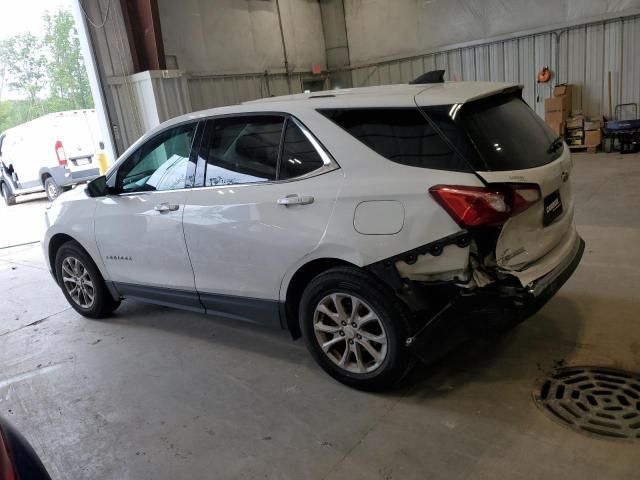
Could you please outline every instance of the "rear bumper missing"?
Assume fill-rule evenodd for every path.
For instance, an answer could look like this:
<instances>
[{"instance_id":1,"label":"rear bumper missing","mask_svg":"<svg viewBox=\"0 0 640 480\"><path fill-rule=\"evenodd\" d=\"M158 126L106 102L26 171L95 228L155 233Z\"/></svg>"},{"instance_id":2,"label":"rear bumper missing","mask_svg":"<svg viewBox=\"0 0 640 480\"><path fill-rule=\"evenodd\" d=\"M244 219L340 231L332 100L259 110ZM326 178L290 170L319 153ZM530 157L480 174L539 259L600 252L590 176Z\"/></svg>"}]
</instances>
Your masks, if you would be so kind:
<instances>
[{"instance_id":1,"label":"rear bumper missing","mask_svg":"<svg viewBox=\"0 0 640 480\"><path fill-rule=\"evenodd\" d=\"M496 282L484 288L479 288L472 291L462 291L424 324L414 335L407 339L407 344L416 356L427 363L431 363L465 340L494 331L499 331L522 322L534 314L550 300L572 275L581 261L585 246L584 240L578 236L570 255L552 271L523 288L507 282Z\"/></svg>"},{"instance_id":2,"label":"rear bumper missing","mask_svg":"<svg viewBox=\"0 0 640 480\"><path fill-rule=\"evenodd\" d=\"M576 241L572 247L571 252L557 267L546 275L533 282L527 286L527 293L535 298L547 296L552 297L568 279L573 273L577 267L583 255L585 247L585 242L578 234Z\"/></svg>"}]
</instances>

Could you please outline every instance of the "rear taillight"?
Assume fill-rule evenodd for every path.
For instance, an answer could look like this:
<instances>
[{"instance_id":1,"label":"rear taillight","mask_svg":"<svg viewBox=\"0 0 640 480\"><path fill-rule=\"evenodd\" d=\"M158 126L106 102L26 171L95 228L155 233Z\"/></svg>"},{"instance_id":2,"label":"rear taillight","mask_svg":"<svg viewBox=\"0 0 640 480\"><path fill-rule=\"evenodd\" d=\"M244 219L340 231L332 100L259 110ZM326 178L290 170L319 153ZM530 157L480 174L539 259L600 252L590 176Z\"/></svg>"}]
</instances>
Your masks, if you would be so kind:
<instances>
[{"instance_id":1,"label":"rear taillight","mask_svg":"<svg viewBox=\"0 0 640 480\"><path fill-rule=\"evenodd\" d=\"M5 480L16 480L18 479L16 471L9 450L4 433L0 427L0 479Z\"/></svg>"},{"instance_id":2,"label":"rear taillight","mask_svg":"<svg viewBox=\"0 0 640 480\"><path fill-rule=\"evenodd\" d=\"M58 164L61 166L66 166L67 164L67 159L66 154L64 150L62 142L59 140L55 142L55 150L57 158Z\"/></svg>"},{"instance_id":3,"label":"rear taillight","mask_svg":"<svg viewBox=\"0 0 640 480\"><path fill-rule=\"evenodd\" d=\"M526 210L540 199L540 191L537 185L523 184L501 184L485 187L477 187L450 185L437 185L428 189L435 199L461 227L466 228L501 225L507 221L510 217Z\"/></svg>"}]
</instances>

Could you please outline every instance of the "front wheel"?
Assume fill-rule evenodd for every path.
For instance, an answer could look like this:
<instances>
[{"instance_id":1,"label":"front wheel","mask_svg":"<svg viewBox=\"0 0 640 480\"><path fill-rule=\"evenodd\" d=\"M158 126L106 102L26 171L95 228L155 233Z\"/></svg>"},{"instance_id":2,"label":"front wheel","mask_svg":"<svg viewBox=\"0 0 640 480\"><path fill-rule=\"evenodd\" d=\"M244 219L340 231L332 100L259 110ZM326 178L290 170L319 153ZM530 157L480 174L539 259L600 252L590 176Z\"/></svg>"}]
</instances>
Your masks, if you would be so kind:
<instances>
[{"instance_id":1,"label":"front wheel","mask_svg":"<svg viewBox=\"0 0 640 480\"><path fill-rule=\"evenodd\" d=\"M53 201L59 196L62 191L55 181L52 177L47 177L44 183L45 192L49 201Z\"/></svg>"},{"instance_id":2,"label":"front wheel","mask_svg":"<svg viewBox=\"0 0 640 480\"><path fill-rule=\"evenodd\" d=\"M361 269L340 267L324 272L312 280L305 290L300 303L300 325L307 347L318 364L330 375L344 384L364 390L380 390L388 388L401 380L409 370L412 358L405 344L409 329L407 309L386 287Z\"/></svg>"},{"instance_id":3,"label":"front wheel","mask_svg":"<svg viewBox=\"0 0 640 480\"><path fill-rule=\"evenodd\" d=\"M1 183L0 186L1 191L4 201L7 206L11 206L16 205L16 197L13 193L10 186L5 183Z\"/></svg>"},{"instance_id":4,"label":"front wheel","mask_svg":"<svg viewBox=\"0 0 640 480\"><path fill-rule=\"evenodd\" d=\"M91 318L104 318L109 316L121 303L113 299L97 267L90 257L80 245L74 241L69 241L61 246L56 254L55 265L57 279L65 297L71 306L83 316Z\"/></svg>"}]
</instances>

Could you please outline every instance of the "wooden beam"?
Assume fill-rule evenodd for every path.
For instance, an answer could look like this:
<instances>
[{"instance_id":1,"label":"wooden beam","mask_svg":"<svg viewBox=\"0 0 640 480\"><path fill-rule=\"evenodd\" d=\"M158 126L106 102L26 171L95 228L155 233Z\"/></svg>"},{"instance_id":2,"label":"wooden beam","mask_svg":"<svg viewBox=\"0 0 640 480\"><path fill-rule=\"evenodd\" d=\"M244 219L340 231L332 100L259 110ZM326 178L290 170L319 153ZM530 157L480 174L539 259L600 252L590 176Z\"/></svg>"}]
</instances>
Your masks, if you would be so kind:
<instances>
[{"instance_id":1,"label":"wooden beam","mask_svg":"<svg viewBox=\"0 0 640 480\"><path fill-rule=\"evenodd\" d=\"M158 10L157 0L121 0L122 11L131 50L135 73L150 70L166 70L166 63Z\"/></svg>"}]
</instances>

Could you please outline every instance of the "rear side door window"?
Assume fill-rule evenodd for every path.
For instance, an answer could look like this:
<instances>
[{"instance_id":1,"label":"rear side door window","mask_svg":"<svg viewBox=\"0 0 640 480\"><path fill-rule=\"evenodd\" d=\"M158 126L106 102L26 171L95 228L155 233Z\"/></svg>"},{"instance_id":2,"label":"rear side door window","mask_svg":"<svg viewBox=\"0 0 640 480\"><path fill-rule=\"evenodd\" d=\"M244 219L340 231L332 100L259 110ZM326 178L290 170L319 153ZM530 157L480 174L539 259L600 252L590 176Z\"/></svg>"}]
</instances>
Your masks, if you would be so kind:
<instances>
[{"instance_id":1,"label":"rear side door window","mask_svg":"<svg viewBox=\"0 0 640 480\"><path fill-rule=\"evenodd\" d=\"M294 120L288 118L286 126L280 163L279 178L281 180L293 179L307 175L323 167L325 163L320 153L302 130Z\"/></svg>"},{"instance_id":2,"label":"rear side door window","mask_svg":"<svg viewBox=\"0 0 640 480\"><path fill-rule=\"evenodd\" d=\"M200 157L205 160L204 186L211 186L241 184L274 181L277 177L277 170L280 147L285 117L276 115L243 115L235 117L224 117L208 121L206 127L200 153Z\"/></svg>"},{"instance_id":3,"label":"rear side door window","mask_svg":"<svg viewBox=\"0 0 640 480\"><path fill-rule=\"evenodd\" d=\"M196 186L217 186L271 182L282 180L293 180L339 168L335 162L307 129L296 119L285 114L256 114L214 118L208 121L205 128L199 152L195 177Z\"/></svg>"}]
</instances>

